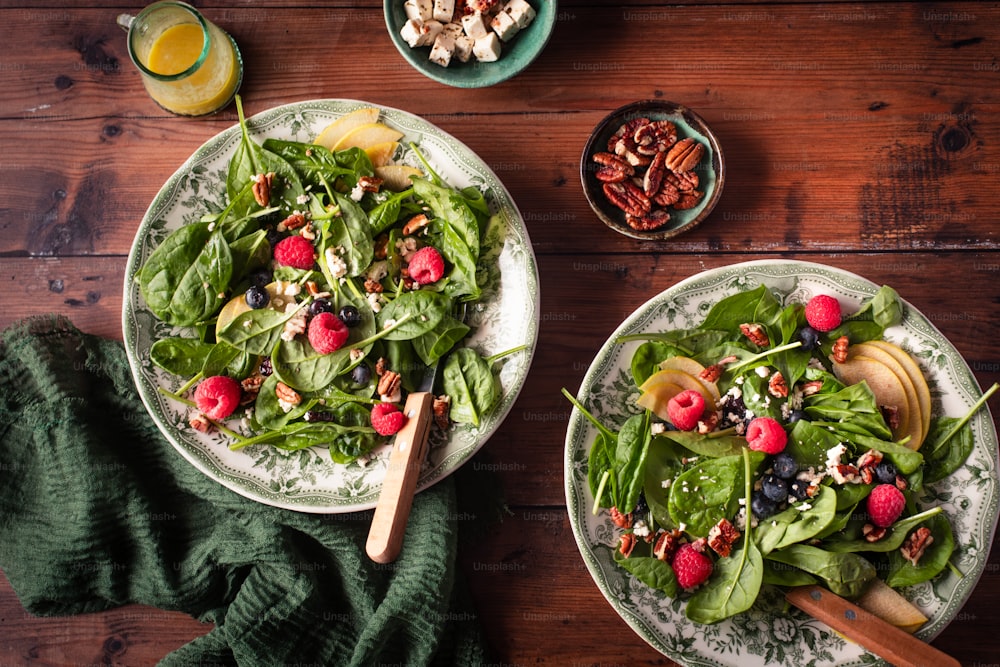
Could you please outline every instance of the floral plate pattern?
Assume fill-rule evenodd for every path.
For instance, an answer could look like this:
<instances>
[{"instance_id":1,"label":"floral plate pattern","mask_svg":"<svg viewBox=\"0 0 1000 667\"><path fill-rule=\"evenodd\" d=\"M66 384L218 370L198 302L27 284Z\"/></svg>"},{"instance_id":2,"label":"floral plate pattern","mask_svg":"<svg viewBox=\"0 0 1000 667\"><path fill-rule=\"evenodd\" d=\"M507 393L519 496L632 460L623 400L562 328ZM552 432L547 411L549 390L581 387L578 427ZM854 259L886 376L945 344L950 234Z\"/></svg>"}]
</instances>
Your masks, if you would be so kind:
<instances>
[{"instance_id":1,"label":"floral plate pattern","mask_svg":"<svg viewBox=\"0 0 1000 667\"><path fill-rule=\"evenodd\" d=\"M596 584L620 616L649 644L679 664L742 667L836 665L884 665L882 661L796 609L787 610L780 590L766 587L752 610L714 625L698 625L685 617L684 603L645 586L612 561L617 532L607 513L591 514L593 500L587 481L587 459L597 430L575 409L568 424L565 451L565 488L570 520L581 554ZM602 347L586 373L578 398L600 420L618 428L633 411L638 394L630 375L630 361L639 341L616 345L613 340L626 334L699 326L712 305L725 296L767 285L783 303L804 302L817 293L837 296L848 312L878 290L878 285L846 271L814 263L765 259L702 272L682 281L643 304L625 320ZM965 577L946 571L935 580L902 591L931 620L916 634L927 642L941 632L956 615L973 590L984 568L998 519L998 439L989 407L984 406L971 421L976 445L964 468L926 490L920 506L942 506L952 523L957 545L952 561ZM934 395L934 415L964 416L983 393L961 355L923 315L905 301L903 323L887 330L884 337L906 348L920 363Z\"/></svg>"},{"instance_id":2,"label":"floral plate pattern","mask_svg":"<svg viewBox=\"0 0 1000 667\"><path fill-rule=\"evenodd\" d=\"M339 513L371 508L376 505L388 457L388 447L381 448L368 464L335 465L325 450L314 448L289 453L262 444L231 452L225 435L198 433L187 424L187 408L163 396L157 388L178 389L182 382L151 364L148 351L159 338L185 334L185 330L162 323L147 309L134 278L155 247L174 229L199 219L206 211L223 209L227 163L240 141L239 126L233 126L207 141L168 179L147 210L130 251L124 285L123 330L128 357L134 379L146 407L165 436L182 455L206 475L242 495L269 505L313 513ZM446 435L432 439L428 458L418 482L418 492L447 476L481 448L507 415L526 378L537 340L539 304L538 274L533 250L521 215L508 191L491 169L464 144L423 119L401 110L382 107L381 121L404 133L402 154L395 163L421 166L409 143L416 144L438 174L454 187L479 187L500 224L492 226L479 267L487 277L482 299L466 317L474 331L466 343L487 356L525 345L527 350L504 358L499 376L503 394L499 403L477 426L455 425ZM247 119L252 138L259 142L269 137L310 142L328 123L353 110L373 105L355 100L315 100L276 107Z\"/></svg>"}]
</instances>

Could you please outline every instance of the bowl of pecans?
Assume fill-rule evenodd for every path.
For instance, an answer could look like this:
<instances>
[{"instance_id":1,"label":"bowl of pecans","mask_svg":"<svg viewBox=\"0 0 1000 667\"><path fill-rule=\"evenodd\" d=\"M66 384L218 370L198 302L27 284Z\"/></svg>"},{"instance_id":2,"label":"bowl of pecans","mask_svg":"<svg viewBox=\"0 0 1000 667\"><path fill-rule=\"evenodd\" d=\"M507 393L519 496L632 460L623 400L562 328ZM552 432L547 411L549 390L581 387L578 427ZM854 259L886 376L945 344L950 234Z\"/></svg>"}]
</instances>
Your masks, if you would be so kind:
<instances>
[{"instance_id":1,"label":"bowl of pecans","mask_svg":"<svg viewBox=\"0 0 1000 667\"><path fill-rule=\"evenodd\" d=\"M605 224L624 235L643 240L659 240L671 238L700 224L714 208L721 196L724 180L723 153L714 134L702 118L682 105L666 101L651 100L635 102L616 109L598 124L586 144L581 159L581 179L584 192L592 209Z\"/></svg>"}]
</instances>

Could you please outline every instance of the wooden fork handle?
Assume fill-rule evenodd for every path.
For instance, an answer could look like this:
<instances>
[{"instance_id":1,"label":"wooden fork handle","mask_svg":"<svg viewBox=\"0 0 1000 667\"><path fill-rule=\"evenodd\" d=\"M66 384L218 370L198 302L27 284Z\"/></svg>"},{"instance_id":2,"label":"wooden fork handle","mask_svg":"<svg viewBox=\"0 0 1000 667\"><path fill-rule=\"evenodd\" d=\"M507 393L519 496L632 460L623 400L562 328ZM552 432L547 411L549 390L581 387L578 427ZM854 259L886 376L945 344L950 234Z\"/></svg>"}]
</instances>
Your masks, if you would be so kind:
<instances>
[{"instance_id":1,"label":"wooden fork handle","mask_svg":"<svg viewBox=\"0 0 1000 667\"><path fill-rule=\"evenodd\" d=\"M366 544L366 551L371 559L379 563L394 562L401 550L407 522L411 509L416 486L427 449L427 443L432 417L432 394L428 392L414 392L409 395L403 410L407 420L404 426L396 435Z\"/></svg>"},{"instance_id":2,"label":"wooden fork handle","mask_svg":"<svg viewBox=\"0 0 1000 667\"><path fill-rule=\"evenodd\" d=\"M788 601L876 655L884 659L896 667L962 667L958 661L916 637L889 623L826 589L813 585L793 588L785 594Z\"/></svg>"}]
</instances>

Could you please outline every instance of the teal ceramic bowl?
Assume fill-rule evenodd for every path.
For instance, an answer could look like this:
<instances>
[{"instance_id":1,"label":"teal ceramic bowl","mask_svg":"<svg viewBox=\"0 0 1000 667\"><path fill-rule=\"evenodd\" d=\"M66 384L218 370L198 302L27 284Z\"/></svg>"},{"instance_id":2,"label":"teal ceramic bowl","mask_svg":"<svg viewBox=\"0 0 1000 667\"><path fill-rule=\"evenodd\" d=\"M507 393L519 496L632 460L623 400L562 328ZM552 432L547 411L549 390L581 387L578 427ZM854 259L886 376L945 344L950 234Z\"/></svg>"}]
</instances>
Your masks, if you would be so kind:
<instances>
[{"instance_id":1,"label":"teal ceramic bowl","mask_svg":"<svg viewBox=\"0 0 1000 667\"><path fill-rule=\"evenodd\" d=\"M581 158L580 171L583 191L593 211L607 226L624 235L643 240L662 240L672 238L697 226L710 214L720 199L725 178L725 164L722 149L715 135L708 125L698 114L679 104L663 100L644 100L625 105L608 114L597 126L586 142ZM595 153L608 151L608 141L622 125L636 118L647 118L654 121L667 120L675 124L678 140L690 137L703 145L705 153L695 170L700 180L698 190L704 193L698 205L686 210L668 209L670 221L659 228L645 231L635 229L626 222L626 214L609 202L602 189L603 183L595 176L599 166L592 160Z\"/></svg>"},{"instance_id":2,"label":"teal ceramic bowl","mask_svg":"<svg viewBox=\"0 0 1000 667\"><path fill-rule=\"evenodd\" d=\"M459 88L479 88L493 85L514 77L530 65L543 50L549 39L554 27L557 10L557 0L528 0L536 12L536 16L530 25L516 34L510 42L503 43L500 58L494 62L477 62L474 57L464 64L454 59L447 68L429 61L430 46L411 48L402 38L400 32L407 19L403 8L404 0L384 0L384 15L390 37L402 56L416 69L429 78L440 83Z\"/></svg>"}]
</instances>

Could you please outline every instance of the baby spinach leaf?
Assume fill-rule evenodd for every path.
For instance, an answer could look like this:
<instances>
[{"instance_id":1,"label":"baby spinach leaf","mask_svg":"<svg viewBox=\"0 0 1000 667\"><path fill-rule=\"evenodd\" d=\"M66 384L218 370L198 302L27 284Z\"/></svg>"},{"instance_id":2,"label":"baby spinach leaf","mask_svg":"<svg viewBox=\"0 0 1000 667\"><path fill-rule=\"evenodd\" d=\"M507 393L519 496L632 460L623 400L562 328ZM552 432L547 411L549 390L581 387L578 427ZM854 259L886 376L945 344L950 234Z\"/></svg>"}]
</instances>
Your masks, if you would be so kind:
<instances>
[{"instance_id":1,"label":"baby spinach leaf","mask_svg":"<svg viewBox=\"0 0 1000 667\"><path fill-rule=\"evenodd\" d=\"M672 482L684 469L688 451L669 438L655 437L651 442L645 465L644 482L644 497L657 524L665 528L673 528L678 527L669 512L669 487L664 487L664 482Z\"/></svg>"},{"instance_id":2,"label":"baby spinach leaf","mask_svg":"<svg viewBox=\"0 0 1000 667\"><path fill-rule=\"evenodd\" d=\"M472 256L474 262L478 258L480 243L479 223L468 202L459 192L445 186L436 184L424 178L414 177L412 181L415 196L426 204L434 216L431 225L435 228L442 226L452 230L456 237L455 243L461 242Z\"/></svg>"},{"instance_id":3,"label":"baby spinach leaf","mask_svg":"<svg viewBox=\"0 0 1000 667\"><path fill-rule=\"evenodd\" d=\"M802 405L807 417L810 421L849 422L856 426L861 424L870 435L886 440L891 439L892 434L879 409L874 394L867 383L857 383L832 393L821 392L805 398Z\"/></svg>"},{"instance_id":4,"label":"baby spinach leaf","mask_svg":"<svg viewBox=\"0 0 1000 667\"><path fill-rule=\"evenodd\" d=\"M884 285L873 296L863 302L859 308L850 318L860 320L869 319L883 330L901 323L903 315L903 304L896 291L891 287Z\"/></svg>"},{"instance_id":5,"label":"baby spinach leaf","mask_svg":"<svg viewBox=\"0 0 1000 667\"><path fill-rule=\"evenodd\" d=\"M602 482L612 473L612 458L617 439L600 430L591 447L588 457L588 485L592 495L595 499L596 506L610 508L615 506L615 500L611 491L606 485L602 486Z\"/></svg>"},{"instance_id":6,"label":"baby spinach leaf","mask_svg":"<svg viewBox=\"0 0 1000 667\"><path fill-rule=\"evenodd\" d=\"M224 302L232 270L232 259L229 246L219 231L212 228L211 223L198 222L183 226L171 233L153 252L137 275L140 289L148 307L163 321L178 326L190 326L209 319Z\"/></svg>"},{"instance_id":7,"label":"baby spinach leaf","mask_svg":"<svg viewBox=\"0 0 1000 667\"><path fill-rule=\"evenodd\" d=\"M627 419L618 433L613 462L616 470L618 495L615 499L615 506L623 513L631 512L635 508L642 490L645 477L644 468L651 440L650 419L648 410L641 414L632 416Z\"/></svg>"},{"instance_id":8,"label":"baby spinach leaf","mask_svg":"<svg viewBox=\"0 0 1000 667\"><path fill-rule=\"evenodd\" d=\"M865 591L868 585L876 577L876 570L869 561L853 553L834 553L811 545L795 544L768 554L767 559L798 568L819 578L832 592L847 598L855 598Z\"/></svg>"},{"instance_id":9,"label":"baby spinach leaf","mask_svg":"<svg viewBox=\"0 0 1000 667\"><path fill-rule=\"evenodd\" d=\"M272 430L282 429L290 422L301 417L316 404L315 399L306 400L286 411L277 397L276 388L279 379L277 375L271 373L264 381L259 390L254 406L253 418L256 425L260 428Z\"/></svg>"},{"instance_id":10,"label":"baby spinach leaf","mask_svg":"<svg viewBox=\"0 0 1000 667\"><path fill-rule=\"evenodd\" d=\"M756 544L749 520L741 546L733 550L729 556L718 560L711 577L694 594L688 602L686 609L687 617L699 623L711 624L748 610L755 602L762 584L764 571L762 555ZM752 463L750 450L744 449L742 457L742 474L743 488L742 493L746 506L750 505L753 472L760 463Z\"/></svg>"},{"instance_id":11,"label":"baby spinach leaf","mask_svg":"<svg viewBox=\"0 0 1000 667\"><path fill-rule=\"evenodd\" d=\"M670 514L675 524L685 524L687 532L698 537L706 537L709 531L720 519L733 517L739 509L739 499L743 497L745 480L742 454L700 461L676 478L671 485L668 503ZM747 452L753 471L764 461L764 455L759 452Z\"/></svg>"},{"instance_id":12,"label":"baby spinach leaf","mask_svg":"<svg viewBox=\"0 0 1000 667\"><path fill-rule=\"evenodd\" d=\"M205 360L215 345L198 340L179 337L170 337L155 341L150 348L150 359L155 365L172 374L187 378L193 376L201 371Z\"/></svg>"},{"instance_id":13,"label":"baby spinach leaf","mask_svg":"<svg viewBox=\"0 0 1000 667\"><path fill-rule=\"evenodd\" d=\"M400 219L402 212L402 206L404 201L413 195L413 189L409 188L391 196L377 205L368 212L369 221L371 226L371 234L376 235L393 226Z\"/></svg>"},{"instance_id":14,"label":"baby spinach leaf","mask_svg":"<svg viewBox=\"0 0 1000 667\"><path fill-rule=\"evenodd\" d=\"M248 275L256 270L267 266L271 259L272 251L267 239L267 233L263 230L259 230L248 235L240 237L230 242L230 248L232 259L232 271L231 280L233 284L239 283Z\"/></svg>"},{"instance_id":15,"label":"baby spinach leaf","mask_svg":"<svg viewBox=\"0 0 1000 667\"><path fill-rule=\"evenodd\" d=\"M451 300L440 293L423 290L402 293L381 309L377 317L382 329L386 329L393 322L400 323L397 327L383 336L388 340L414 339L434 329L451 310Z\"/></svg>"},{"instance_id":16,"label":"baby spinach leaf","mask_svg":"<svg viewBox=\"0 0 1000 667\"><path fill-rule=\"evenodd\" d=\"M446 354L460 342L471 330L469 326L447 314L432 330L412 340L413 348L419 356L425 365L430 365Z\"/></svg>"},{"instance_id":17,"label":"baby spinach leaf","mask_svg":"<svg viewBox=\"0 0 1000 667\"><path fill-rule=\"evenodd\" d=\"M903 543L910 532L919 526L942 513L940 506L913 515L899 519L892 525L881 539L875 542L869 542L863 538L846 539L839 533L830 536L824 541L823 545L828 551L846 553L851 552L888 552L897 550Z\"/></svg>"},{"instance_id":18,"label":"baby spinach leaf","mask_svg":"<svg viewBox=\"0 0 1000 667\"><path fill-rule=\"evenodd\" d=\"M731 295L720 300L710 309L699 328L705 329L722 330L730 333L734 338L740 335L739 326L745 323L759 323L768 326L780 316L781 307L777 299L764 284L752 290Z\"/></svg>"},{"instance_id":19,"label":"baby spinach leaf","mask_svg":"<svg viewBox=\"0 0 1000 667\"><path fill-rule=\"evenodd\" d=\"M811 539L829 526L836 516L837 494L832 488L820 485L818 494L809 500L795 503L781 512L760 523L757 528L757 537L759 547L764 555L771 551Z\"/></svg>"},{"instance_id":20,"label":"baby spinach leaf","mask_svg":"<svg viewBox=\"0 0 1000 667\"><path fill-rule=\"evenodd\" d=\"M299 174L288 162L278 155L264 148L251 139L243 112L241 101L237 97L237 106L241 135L241 141L230 161L227 176L227 194L230 202L246 196L246 187L262 174L275 173L271 193L271 203L284 199L284 208L291 211L296 205L297 199L305 194ZM255 200L252 209L262 208Z\"/></svg>"},{"instance_id":21,"label":"baby spinach leaf","mask_svg":"<svg viewBox=\"0 0 1000 667\"><path fill-rule=\"evenodd\" d=\"M256 357L222 342L217 342L204 361L202 372L207 378L214 375L226 375L238 379L244 379L252 373L256 364Z\"/></svg>"},{"instance_id":22,"label":"baby spinach leaf","mask_svg":"<svg viewBox=\"0 0 1000 667\"><path fill-rule=\"evenodd\" d=\"M701 456L716 458L727 456L739 455L745 447L747 441L744 437L735 435L731 428L724 431L717 431L706 434L700 434L695 431L667 431L659 435L656 439L666 439L678 444L691 453Z\"/></svg>"},{"instance_id":23,"label":"baby spinach leaf","mask_svg":"<svg viewBox=\"0 0 1000 667\"><path fill-rule=\"evenodd\" d=\"M279 341L285 325L299 310L293 309L286 312L281 312L267 308L245 311L232 319L218 334L218 339L239 350L258 356L269 356Z\"/></svg>"},{"instance_id":24,"label":"baby spinach leaf","mask_svg":"<svg viewBox=\"0 0 1000 667\"><path fill-rule=\"evenodd\" d=\"M668 358L675 356L686 356L683 352L673 345L658 341L648 341L643 343L636 349L631 361L631 372L637 386L641 385L652 375L659 370L659 363Z\"/></svg>"},{"instance_id":25,"label":"baby spinach leaf","mask_svg":"<svg viewBox=\"0 0 1000 667\"><path fill-rule=\"evenodd\" d=\"M817 579L811 575L795 567L767 559L763 561L763 584L768 584L777 586L788 587L816 584Z\"/></svg>"},{"instance_id":26,"label":"baby spinach leaf","mask_svg":"<svg viewBox=\"0 0 1000 667\"><path fill-rule=\"evenodd\" d=\"M668 563L651 556L635 556L627 558L620 557L620 552L615 550L615 559L617 563L643 583L651 588L662 592L669 597L676 597L679 591L679 587L674 571Z\"/></svg>"},{"instance_id":27,"label":"baby spinach leaf","mask_svg":"<svg viewBox=\"0 0 1000 667\"><path fill-rule=\"evenodd\" d=\"M325 251L329 248L335 249L347 265L347 275L356 276L362 273L372 262L374 250L368 217L358 204L348 197L334 193L340 214L328 222L321 246L322 261L325 261Z\"/></svg>"},{"instance_id":28,"label":"baby spinach leaf","mask_svg":"<svg viewBox=\"0 0 1000 667\"><path fill-rule=\"evenodd\" d=\"M888 553L888 571L884 579L889 586L896 588L915 585L934 578L947 566L955 547L955 540L950 523L944 514L938 514L931 518L926 525L931 531L931 536L933 540L915 565L903 556L898 548Z\"/></svg>"},{"instance_id":29,"label":"baby spinach leaf","mask_svg":"<svg viewBox=\"0 0 1000 667\"><path fill-rule=\"evenodd\" d=\"M444 392L451 397L450 419L458 423L470 423L478 427L482 415L490 410L500 398L499 384L488 362L472 349L463 347L456 350L446 358L442 372L442 380Z\"/></svg>"},{"instance_id":30,"label":"baby spinach leaf","mask_svg":"<svg viewBox=\"0 0 1000 667\"><path fill-rule=\"evenodd\" d=\"M330 383L338 375L348 368L352 362L350 355L352 347L347 345L331 353L321 354L314 349L307 339L297 337L291 341L280 341L271 356L274 375L278 376L284 383L297 390L307 392L318 391Z\"/></svg>"}]
</instances>

